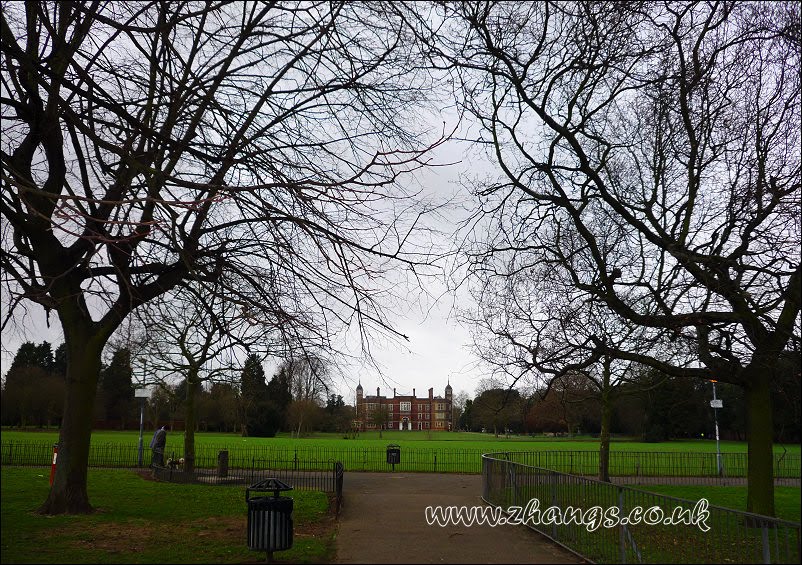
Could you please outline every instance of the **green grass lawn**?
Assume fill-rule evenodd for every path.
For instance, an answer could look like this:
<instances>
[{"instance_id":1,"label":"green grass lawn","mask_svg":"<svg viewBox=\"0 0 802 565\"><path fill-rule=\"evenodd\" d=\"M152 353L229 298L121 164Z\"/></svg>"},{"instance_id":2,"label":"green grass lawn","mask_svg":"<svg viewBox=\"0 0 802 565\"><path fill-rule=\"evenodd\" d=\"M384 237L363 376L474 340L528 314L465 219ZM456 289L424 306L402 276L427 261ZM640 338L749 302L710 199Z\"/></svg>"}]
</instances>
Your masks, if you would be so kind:
<instances>
[{"instance_id":1,"label":"green grass lawn","mask_svg":"<svg viewBox=\"0 0 802 565\"><path fill-rule=\"evenodd\" d=\"M3 468L2 473L2 533L2 563L264 563L265 553L247 550L247 507L243 486L179 485L148 480L131 470L89 470L88 489L89 499L97 511L89 515L67 516L44 516L34 512L45 500L49 491L49 474L41 468ZM329 511L329 501L326 493L311 491L293 491L295 536L293 549L273 554L276 561L297 563L326 562L333 557L335 523Z\"/></svg>"},{"instance_id":2,"label":"green grass lawn","mask_svg":"<svg viewBox=\"0 0 802 565\"><path fill-rule=\"evenodd\" d=\"M636 488L667 495L673 497L694 500L705 498L713 505L737 510L746 511L747 488L743 486L723 486L647 485ZM778 486L774 488L776 517L782 519L799 523L801 518L800 504L800 487L795 487Z\"/></svg>"},{"instance_id":3,"label":"green grass lawn","mask_svg":"<svg viewBox=\"0 0 802 565\"><path fill-rule=\"evenodd\" d=\"M345 439L339 434L318 434L300 439L285 435L272 438L245 438L232 434L196 433L196 467L215 468L220 450L228 450L230 467L242 469L258 468L322 470L331 469L334 461L342 461L347 471L372 471L481 473L482 453L503 452L523 452L512 459L522 463L572 474L595 475L598 471L598 441L591 438L566 438L494 437L489 434L412 431L406 432L390 431L378 436L378 432L363 433L356 439ZM701 440L691 440L648 443L626 440L614 440L609 471L615 476L716 476L715 442ZM53 444L58 440L57 431L23 431L6 429L2 431L2 460L4 464L49 465ZM96 467L132 467L138 464L138 431L100 431L93 433L90 465ZM746 476L746 444L739 442L722 442L723 464L729 477ZM799 446L775 445L775 474L779 477L799 477ZM166 457L183 457L183 431L168 433ZM401 463L394 468L386 463L385 447L391 442L401 447ZM150 464L151 454L148 445L151 434L149 430L143 439L143 464Z\"/></svg>"},{"instance_id":4,"label":"green grass lawn","mask_svg":"<svg viewBox=\"0 0 802 565\"><path fill-rule=\"evenodd\" d=\"M2 468L2 538L3 562L191 563L212 562L262 562L265 554L247 551L245 537L246 508L243 488L167 484L144 480L134 472L90 469L89 496L100 511L90 516L44 518L32 512L47 497L48 468L21 469ZM251 454L276 458L269 464L292 464L291 456L342 457L348 471L360 470L360 461L372 461L366 470L389 470L382 453L388 442L401 445L402 464L398 471L432 471L433 457L440 471L464 472L468 462L480 461L481 452L519 451L553 470L577 473L577 461L585 458L569 452L598 450L598 442L590 438L495 438L489 434L406 432L369 432L356 439L344 439L338 434L321 434L299 439L284 435L274 438L245 438L232 434L196 434L197 448L214 455L217 449L230 449L233 463L249 465ZM691 561L703 554L708 562L740 562L760 554L760 533L733 514L719 511L713 534L707 534L694 527L638 526L629 530L639 549L652 561L679 558ZM331 558L333 529L326 517L327 498L323 493L296 492L296 545L291 551L277 554L276 559L294 562L318 562ZM661 452L659 473L667 460L674 467L686 467L704 459L693 455L715 454L715 442L692 440L652 443L618 440L612 446L626 466L629 462L650 460L636 452ZM558 506L617 505L617 494L605 486L559 485L556 490L532 478L515 497L519 504L536 497L548 506L555 495ZM703 497L716 506L745 510L746 487L672 486L638 486L655 494L632 492L630 504L647 504L651 500L670 503L659 494L695 501ZM562 541L601 562L618 559L619 531L603 528L593 533L570 527L562 530ZM138 431L122 432L93 432L92 445L104 453L122 445L127 454L138 442ZM780 487L776 489L778 517L799 522L799 488ZM2 430L2 442L33 442L47 446L58 440L56 431ZM182 450L183 432L170 432L166 452ZM746 453L745 443L722 442L722 453ZM775 454L799 455L801 446L775 446ZM503 489L499 504L511 505L513 492ZM636 559L634 545L627 548L627 561ZM150 430L144 439L147 461ZM504 480L504 473L497 473L497 480Z\"/></svg>"},{"instance_id":5,"label":"green grass lawn","mask_svg":"<svg viewBox=\"0 0 802 565\"><path fill-rule=\"evenodd\" d=\"M452 449L478 449L487 451L524 450L563 450L592 451L598 449L598 440L589 437L565 438L515 436L494 438L493 434L465 432L385 431L379 439L379 432L362 432L357 439L344 439L342 435L318 433L298 439L282 433L273 438L242 437L236 434L205 433L199 432L195 434L196 445L233 448L240 447L269 446L286 449L303 448L355 449L362 448L384 448L391 442L407 448ZM687 452L704 452L715 453L716 446L713 440L675 440L657 443L650 443L628 439L614 439L611 444L612 451ZM59 439L57 430L35 431L22 431L5 428L0 433L1 441L40 441L54 443ZM93 431L92 444L115 443L138 444L139 431ZM745 442L721 441L721 452L744 453L748 450ZM167 451L183 447L183 431L168 432ZM774 447L775 453L787 452L793 454L800 454L800 444L776 445ZM143 436L143 443L146 449L154 430L146 430Z\"/></svg>"}]
</instances>

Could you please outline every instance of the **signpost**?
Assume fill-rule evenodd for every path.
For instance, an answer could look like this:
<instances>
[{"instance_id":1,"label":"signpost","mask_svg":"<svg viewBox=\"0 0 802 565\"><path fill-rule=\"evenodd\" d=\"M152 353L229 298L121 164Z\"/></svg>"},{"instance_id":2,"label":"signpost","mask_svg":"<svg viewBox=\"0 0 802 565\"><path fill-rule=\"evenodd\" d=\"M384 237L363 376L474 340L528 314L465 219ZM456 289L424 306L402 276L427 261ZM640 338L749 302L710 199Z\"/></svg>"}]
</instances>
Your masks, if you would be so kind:
<instances>
[{"instance_id":1,"label":"signpost","mask_svg":"<svg viewBox=\"0 0 802 565\"><path fill-rule=\"evenodd\" d=\"M144 409L145 399L150 396L150 392L146 388L135 389L135 397L140 399L140 429L138 447L138 466L143 467L143 431Z\"/></svg>"},{"instance_id":2,"label":"signpost","mask_svg":"<svg viewBox=\"0 0 802 565\"><path fill-rule=\"evenodd\" d=\"M716 439L717 459L718 475L723 477L723 471L720 448L719 437L719 430L717 420L717 410L723 407L723 401L716 398L716 389L715 385L717 381L715 380L711 380L713 391L713 398L710 403L710 405L714 410L715 434Z\"/></svg>"}]
</instances>

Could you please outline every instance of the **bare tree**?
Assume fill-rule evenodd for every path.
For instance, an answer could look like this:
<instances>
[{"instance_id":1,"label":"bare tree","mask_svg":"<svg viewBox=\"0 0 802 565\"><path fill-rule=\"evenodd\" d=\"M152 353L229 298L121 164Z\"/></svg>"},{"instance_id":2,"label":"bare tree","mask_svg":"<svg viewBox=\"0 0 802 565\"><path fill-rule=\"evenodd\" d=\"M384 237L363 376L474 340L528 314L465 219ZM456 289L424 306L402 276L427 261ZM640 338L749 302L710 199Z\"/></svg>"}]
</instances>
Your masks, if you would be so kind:
<instances>
[{"instance_id":1,"label":"bare tree","mask_svg":"<svg viewBox=\"0 0 802 565\"><path fill-rule=\"evenodd\" d=\"M305 399L301 399L292 401L287 408L287 424L291 431L295 430L297 439L301 437L302 433L311 433L319 424L322 414L322 407L314 401Z\"/></svg>"},{"instance_id":2,"label":"bare tree","mask_svg":"<svg viewBox=\"0 0 802 565\"><path fill-rule=\"evenodd\" d=\"M329 369L329 362L321 355L308 351L301 352L298 356L285 360L278 369L287 373L290 385L290 391L294 401L308 401L322 406L329 395L332 384L332 379Z\"/></svg>"},{"instance_id":3,"label":"bare tree","mask_svg":"<svg viewBox=\"0 0 802 565\"><path fill-rule=\"evenodd\" d=\"M773 515L772 412L768 386L777 376L785 349L799 350L801 281L800 258L800 9L798 3L509 3L464 3L444 5L445 22L432 44L439 64L455 70L464 109L480 124L479 141L488 145L500 175L476 186L481 205L475 217L473 256L529 254L531 266L560 271L579 299L598 303L624 322L641 328L636 343L611 344L598 339L592 344L599 355L649 365L669 375L722 380L745 388L749 415L749 511Z\"/></svg>"},{"instance_id":4,"label":"bare tree","mask_svg":"<svg viewBox=\"0 0 802 565\"><path fill-rule=\"evenodd\" d=\"M520 408L521 397L519 391L513 388L506 388L487 386L480 386L479 392L472 405L473 421L493 431L495 437L499 437L499 430L507 434L510 425L518 419Z\"/></svg>"},{"instance_id":5,"label":"bare tree","mask_svg":"<svg viewBox=\"0 0 802 565\"><path fill-rule=\"evenodd\" d=\"M475 350L484 363L515 386L522 382L531 383L533 394L526 397L540 396L542 400L558 385L549 407L556 406L553 399L560 398L560 408L565 415L578 411L572 405L592 399L600 403L599 478L609 482L610 427L613 403L640 365L631 361L616 359L597 346L599 342L613 348L632 347L648 350L651 344L638 326L620 318L574 290L570 279L561 277L562 271L541 263L542 255L521 250L510 257L503 253L492 253L476 256L473 265L475 279L471 289L475 297L476 311L465 310L463 316L472 328ZM585 390L588 384L592 389L566 399L566 391ZM564 417L564 424L571 430L574 420ZM588 381L569 388L566 383L576 384L577 379ZM640 392L640 388L628 387L628 393Z\"/></svg>"},{"instance_id":6,"label":"bare tree","mask_svg":"<svg viewBox=\"0 0 802 565\"><path fill-rule=\"evenodd\" d=\"M533 401L528 415L535 427L547 431L565 433L572 437L581 430L580 426L589 416L593 417L595 410L598 406L598 397L594 392L592 383L585 375L576 373L570 373L554 378L549 384L548 388L536 392L533 396ZM600 454L603 454L600 441Z\"/></svg>"},{"instance_id":7,"label":"bare tree","mask_svg":"<svg viewBox=\"0 0 802 565\"><path fill-rule=\"evenodd\" d=\"M365 338L373 331L391 331L378 304L390 288L382 286L382 275L393 264L412 266L426 259L409 234L420 220L421 209L410 206L398 177L423 165L427 144L417 106L428 88L402 20L388 4L339 2L281 3L41 2L4 4L0 20L2 47L2 266L6 324L27 300L58 316L68 349L67 390L55 482L41 510L46 513L91 512L86 489L92 410L103 347L118 326L135 309L187 281L217 281L224 272L239 283L225 295L255 321L282 328L288 342L299 332L326 348L336 329L356 322Z\"/></svg>"},{"instance_id":8,"label":"bare tree","mask_svg":"<svg viewBox=\"0 0 802 565\"><path fill-rule=\"evenodd\" d=\"M465 412L466 404L470 399L470 397L466 391L460 390L454 397L452 404L451 429L455 431L459 429L459 422L463 413Z\"/></svg>"},{"instance_id":9,"label":"bare tree","mask_svg":"<svg viewBox=\"0 0 802 565\"><path fill-rule=\"evenodd\" d=\"M184 380L186 385L183 403L185 420L184 443L184 469L188 472L194 471L195 451L194 435L197 424L197 398L203 386L216 382L231 382L235 380L241 357L254 348L270 350L273 327L266 324L256 324L241 312L241 307L236 302L226 299L220 289L227 286L222 282L222 278L207 284L191 284L178 287L143 306L135 313L142 327L142 353L151 372L145 377L157 382Z\"/></svg>"},{"instance_id":10,"label":"bare tree","mask_svg":"<svg viewBox=\"0 0 802 565\"><path fill-rule=\"evenodd\" d=\"M368 422L372 424L379 432L379 438L382 438L382 434L390 420L390 413L387 405L383 404L379 404L377 407L367 414Z\"/></svg>"}]
</instances>

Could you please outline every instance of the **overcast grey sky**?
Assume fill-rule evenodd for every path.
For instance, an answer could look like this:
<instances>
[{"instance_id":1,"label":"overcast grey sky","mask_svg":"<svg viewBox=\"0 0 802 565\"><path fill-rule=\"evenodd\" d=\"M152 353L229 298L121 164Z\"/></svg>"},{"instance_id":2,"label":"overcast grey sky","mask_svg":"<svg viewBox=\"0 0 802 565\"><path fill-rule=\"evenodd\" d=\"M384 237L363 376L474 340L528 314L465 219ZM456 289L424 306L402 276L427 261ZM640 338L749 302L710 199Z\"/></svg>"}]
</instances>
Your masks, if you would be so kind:
<instances>
[{"instance_id":1,"label":"overcast grey sky","mask_svg":"<svg viewBox=\"0 0 802 565\"><path fill-rule=\"evenodd\" d=\"M463 287L456 295L448 291L442 281L426 281L428 296L422 292L413 292L405 303L387 313L397 331L409 337L407 342L389 343L379 339L372 347L372 351L382 370L381 375L371 366L353 367L354 371L343 376L341 380L349 395L343 395L347 401L352 402L356 385L360 380L367 394L374 394L376 387L380 387L383 394L392 395L392 387L396 388L399 394L411 394L414 387L418 397L426 396L429 387L433 387L435 395L444 393L445 386L450 382L455 394L463 390L472 394L482 378L486 377L485 370L471 350L471 336L467 328L457 321L457 309L467 307L471 300ZM455 141L447 144L434 154L435 162L451 164L420 171L415 180L420 185L423 195L437 201L452 201L457 205L471 202L471 197L461 185L461 177L473 175L487 170L488 166L477 150L468 151L468 144ZM465 214L452 208L444 214L441 224L437 226L445 235L442 244L453 250L453 234L459 214Z\"/></svg>"},{"instance_id":2,"label":"overcast grey sky","mask_svg":"<svg viewBox=\"0 0 802 565\"><path fill-rule=\"evenodd\" d=\"M358 361L359 348L355 345L350 352L357 360L342 362L334 380L339 392L348 404L354 401L354 389L360 380L365 390L375 393L376 386L391 395L393 386L401 393L411 394L413 387L419 397L426 396L429 387L434 387L435 395L441 394L449 381L455 394L463 390L472 394L482 378L487 376L470 348L469 330L458 323L454 306L464 307L470 298L463 291L457 296L446 293L444 284L431 281L427 292L412 292L405 302L388 309L388 318L397 331L409 337L408 341L378 338L371 342L371 350L381 372L369 363ZM435 156L436 162L454 164L418 171L413 182L420 187L422 194L439 201L469 197L458 181L461 175L474 173L478 167L479 155L466 155L464 143L454 142L443 147ZM54 347L63 340L58 319L55 313L51 313L49 329L46 323L43 310L37 304L27 303L25 315L18 317L16 328L9 324L2 333L2 374L6 372L20 344L26 341L50 341ZM455 227L448 222L454 216L448 213L437 227L448 237ZM265 372L270 376L280 360L266 359Z\"/></svg>"},{"instance_id":3,"label":"overcast grey sky","mask_svg":"<svg viewBox=\"0 0 802 565\"><path fill-rule=\"evenodd\" d=\"M397 329L410 338L408 342L391 343L384 339L378 339L371 346L376 361L382 370L383 375L367 363L344 363L335 383L346 402L352 403L356 384L361 381L364 388L372 394L377 386L391 395L393 386L401 393L411 394L414 387L418 396L425 396L429 387L434 387L435 395L442 394L449 379L455 394L462 390L472 392L484 375L469 347L471 335L449 313L449 306L445 298L443 304L436 304L427 317L414 309L403 315L394 316L393 320ZM52 316L49 330L44 322L44 315L38 306L30 305L29 314L19 331L6 330L2 337L2 373L6 372L19 345L26 340L37 342L48 340L55 346L63 340L57 321ZM266 373L270 374L277 360L268 359L265 364Z\"/></svg>"}]
</instances>

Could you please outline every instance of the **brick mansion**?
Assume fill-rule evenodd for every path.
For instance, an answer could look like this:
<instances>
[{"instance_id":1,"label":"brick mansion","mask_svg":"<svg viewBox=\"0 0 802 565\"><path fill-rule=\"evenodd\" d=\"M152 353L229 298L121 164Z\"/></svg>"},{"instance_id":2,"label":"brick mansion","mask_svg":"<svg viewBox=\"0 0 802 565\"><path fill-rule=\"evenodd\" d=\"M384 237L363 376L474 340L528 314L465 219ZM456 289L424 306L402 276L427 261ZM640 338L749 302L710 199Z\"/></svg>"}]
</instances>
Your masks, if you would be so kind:
<instances>
[{"instance_id":1,"label":"brick mansion","mask_svg":"<svg viewBox=\"0 0 802 565\"><path fill-rule=\"evenodd\" d=\"M364 396L361 382L356 389L356 424L360 430L382 429L389 430L452 430L452 387L447 383L444 397L433 395L433 388L428 388L428 397L420 398L416 397L414 387L411 395L398 395L394 387L392 397L382 396L378 387L375 396L371 395Z\"/></svg>"}]
</instances>

